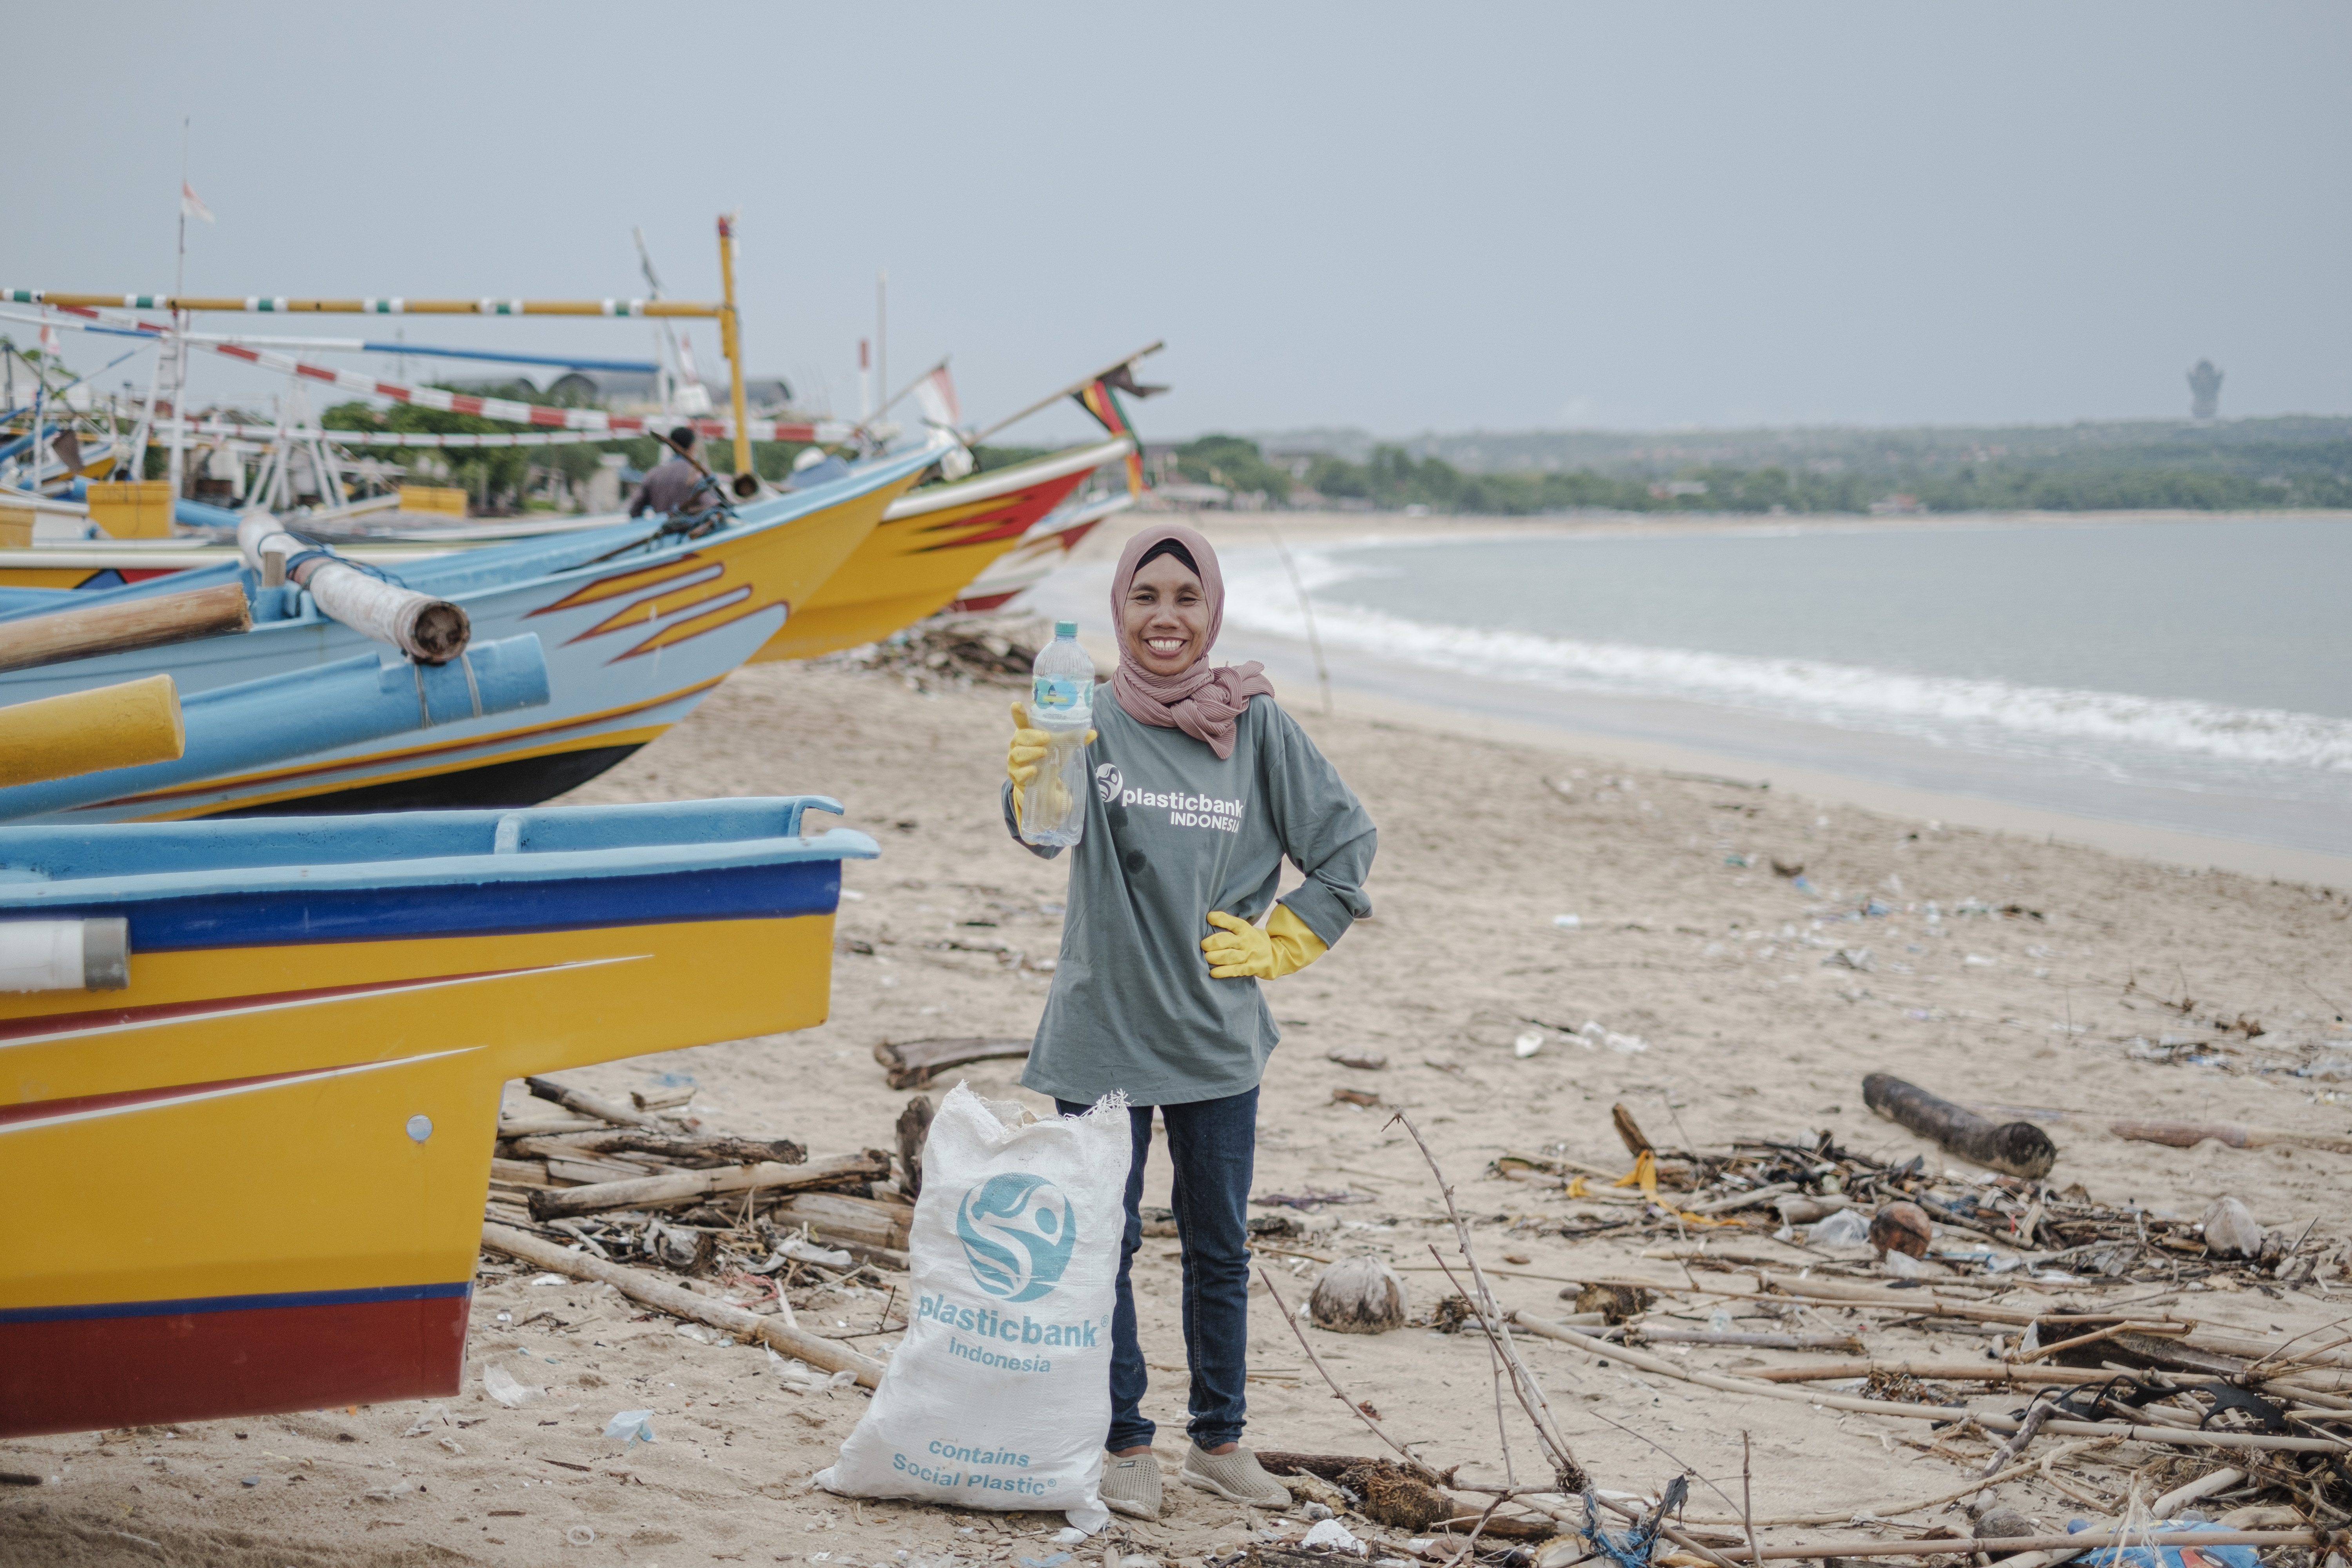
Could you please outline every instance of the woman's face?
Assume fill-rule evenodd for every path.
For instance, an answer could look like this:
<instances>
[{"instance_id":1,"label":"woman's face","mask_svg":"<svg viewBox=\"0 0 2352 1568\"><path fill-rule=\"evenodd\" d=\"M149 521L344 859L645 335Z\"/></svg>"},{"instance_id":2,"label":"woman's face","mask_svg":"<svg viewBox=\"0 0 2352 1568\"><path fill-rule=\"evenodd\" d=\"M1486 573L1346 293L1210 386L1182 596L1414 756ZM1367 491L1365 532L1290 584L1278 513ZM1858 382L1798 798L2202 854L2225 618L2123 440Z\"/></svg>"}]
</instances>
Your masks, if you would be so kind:
<instances>
[{"instance_id":1,"label":"woman's face","mask_svg":"<svg viewBox=\"0 0 2352 1568\"><path fill-rule=\"evenodd\" d=\"M1121 637L1129 654L1151 675L1165 678L1179 676L1207 654L1209 607L1200 579L1175 556L1163 554L1147 563L1134 577L1122 607Z\"/></svg>"}]
</instances>

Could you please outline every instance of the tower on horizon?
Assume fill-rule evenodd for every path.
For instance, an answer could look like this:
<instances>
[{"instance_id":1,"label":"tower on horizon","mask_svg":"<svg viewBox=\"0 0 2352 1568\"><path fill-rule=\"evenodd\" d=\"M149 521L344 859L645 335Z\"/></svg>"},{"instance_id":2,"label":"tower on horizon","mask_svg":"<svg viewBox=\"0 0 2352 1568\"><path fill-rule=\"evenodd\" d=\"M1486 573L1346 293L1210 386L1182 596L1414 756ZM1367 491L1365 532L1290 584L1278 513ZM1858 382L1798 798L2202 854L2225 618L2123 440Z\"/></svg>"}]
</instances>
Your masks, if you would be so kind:
<instances>
[{"instance_id":1,"label":"tower on horizon","mask_svg":"<svg viewBox=\"0 0 2352 1568\"><path fill-rule=\"evenodd\" d=\"M2224 375L2209 359L2200 359L2187 377L2192 395L2191 419L2207 422L2218 417L2219 396Z\"/></svg>"}]
</instances>

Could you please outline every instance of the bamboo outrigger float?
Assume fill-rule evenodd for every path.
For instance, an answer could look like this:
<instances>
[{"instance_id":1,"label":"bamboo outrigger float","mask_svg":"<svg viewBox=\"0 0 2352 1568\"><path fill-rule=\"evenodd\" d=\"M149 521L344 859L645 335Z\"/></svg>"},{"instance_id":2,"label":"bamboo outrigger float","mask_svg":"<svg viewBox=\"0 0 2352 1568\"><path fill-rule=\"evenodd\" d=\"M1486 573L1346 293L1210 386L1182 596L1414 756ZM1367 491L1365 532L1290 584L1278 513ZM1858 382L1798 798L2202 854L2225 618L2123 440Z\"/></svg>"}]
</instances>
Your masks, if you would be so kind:
<instances>
[{"instance_id":1,"label":"bamboo outrigger float","mask_svg":"<svg viewBox=\"0 0 2352 1568\"><path fill-rule=\"evenodd\" d=\"M851 830L808 835L803 814L839 805L809 796L625 806L57 829L0 828L0 951L47 959L0 971L49 989L0 993L0 1183L9 1194L10 1247L0 1267L0 1437L449 1394L457 1391L501 1084L511 1079L648 1052L807 1027L825 1017L841 860L876 855L873 840Z\"/></svg>"}]
</instances>

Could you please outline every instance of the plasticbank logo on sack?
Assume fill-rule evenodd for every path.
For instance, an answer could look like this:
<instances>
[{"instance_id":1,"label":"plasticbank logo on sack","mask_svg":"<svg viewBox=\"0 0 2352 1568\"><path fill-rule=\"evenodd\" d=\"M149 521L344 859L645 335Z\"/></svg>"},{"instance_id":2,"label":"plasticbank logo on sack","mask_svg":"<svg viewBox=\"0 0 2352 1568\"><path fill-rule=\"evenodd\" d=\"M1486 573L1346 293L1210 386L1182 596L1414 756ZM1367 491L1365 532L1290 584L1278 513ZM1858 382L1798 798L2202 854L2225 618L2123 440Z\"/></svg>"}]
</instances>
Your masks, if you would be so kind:
<instances>
[{"instance_id":1,"label":"plasticbank logo on sack","mask_svg":"<svg viewBox=\"0 0 2352 1568\"><path fill-rule=\"evenodd\" d=\"M1013 1304L1036 1300L1051 1293L1061 1279L1074 1251L1076 1237L1066 1197L1044 1178L1021 1173L1001 1173L970 1190L957 1210L956 1228L974 1280L985 1292Z\"/></svg>"}]
</instances>

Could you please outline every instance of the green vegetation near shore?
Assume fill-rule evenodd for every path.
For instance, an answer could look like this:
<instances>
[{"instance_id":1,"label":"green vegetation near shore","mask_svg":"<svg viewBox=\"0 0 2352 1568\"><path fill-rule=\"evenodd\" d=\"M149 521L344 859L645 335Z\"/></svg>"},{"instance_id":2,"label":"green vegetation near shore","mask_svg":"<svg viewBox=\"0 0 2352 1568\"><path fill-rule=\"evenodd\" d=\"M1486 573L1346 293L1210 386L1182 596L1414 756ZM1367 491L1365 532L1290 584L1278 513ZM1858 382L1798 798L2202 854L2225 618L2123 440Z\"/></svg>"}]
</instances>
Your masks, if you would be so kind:
<instances>
[{"instance_id":1,"label":"green vegetation near shore","mask_svg":"<svg viewBox=\"0 0 2352 1568\"><path fill-rule=\"evenodd\" d=\"M1401 446L1376 445L1361 461L1327 451L1272 462L1255 441L1212 434L1175 449L1175 468L1188 480L1220 484L1242 495L1261 491L1272 504L1332 504L1390 510L1423 506L1433 512L1519 515L1594 510L1633 512L1864 513L1873 510L1928 511L2181 510L2200 510L2352 508L2352 438L2201 441L2189 437L2024 453L1916 457L1911 461L1742 465L1729 462L1620 465L1614 474L1592 467L1473 471L1433 454L1416 457Z\"/></svg>"}]
</instances>

